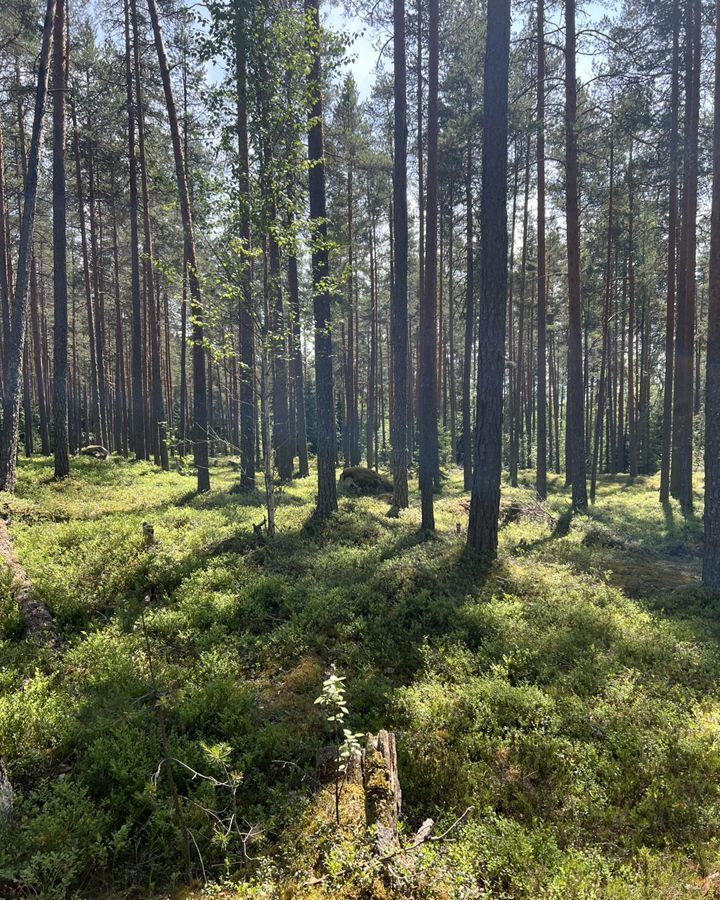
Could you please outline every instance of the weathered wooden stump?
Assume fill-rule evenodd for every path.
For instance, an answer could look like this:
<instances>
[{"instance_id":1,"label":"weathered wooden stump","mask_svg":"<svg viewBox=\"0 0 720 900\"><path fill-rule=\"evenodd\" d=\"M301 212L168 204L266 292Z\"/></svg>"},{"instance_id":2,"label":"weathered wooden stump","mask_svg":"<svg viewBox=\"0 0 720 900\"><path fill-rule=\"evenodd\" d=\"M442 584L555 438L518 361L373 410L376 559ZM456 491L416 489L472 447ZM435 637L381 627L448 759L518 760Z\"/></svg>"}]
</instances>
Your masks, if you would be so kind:
<instances>
[{"instance_id":1,"label":"weathered wooden stump","mask_svg":"<svg viewBox=\"0 0 720 900\"><path fill-rule=\"evenodd\" d=\"M0 758L0 825L9 819L13 809L13 788L6 771L4 761Z\"/></svg>"},{"instance_id":2,"label":"weathered wooden stump","mask_svg":"<svg viewBox=\"0 0 720 900\"><path fill-rule=\"evenodd\" d=\"M363 756L363 783L365 794L366 823L368 827L376 826L378 850L384 855L399 849L398 825L401 812L402 796L397 767L397 758L395 734L381 729L377 735L367 735L366 746Z\"/></svg>"},{"instance_id":3,"label":"weathered wooden stump","mask_svg":"<svg viewBox=\"0 0 720 900\"><path fill-rule=\"evenodd\" d=\"M144 546L149 549L154 546L155 542L154 526L151 523L145 522L142 524L143 532L143 536Z\"/></svg>"}]
</instances>

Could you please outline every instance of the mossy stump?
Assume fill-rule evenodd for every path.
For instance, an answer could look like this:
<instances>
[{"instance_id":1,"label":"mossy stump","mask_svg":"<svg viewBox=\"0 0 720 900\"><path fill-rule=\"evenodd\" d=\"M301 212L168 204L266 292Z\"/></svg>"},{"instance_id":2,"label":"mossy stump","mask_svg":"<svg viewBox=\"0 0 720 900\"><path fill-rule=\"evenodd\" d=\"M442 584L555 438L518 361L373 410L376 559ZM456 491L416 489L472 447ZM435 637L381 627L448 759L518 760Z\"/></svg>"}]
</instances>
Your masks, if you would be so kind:
<instances>
[{"instance_id":1,"label":"mossy stump","mask_svg":"<svg viewBox=\"0 0 720 900\"><path fill-rule=\"evenodd\" d=\"M378 849L383 855L399 849L398 826L401 810L402 795L398 774L395 734L381 729L377 735L367 735L366 747L363 758L363 783L365 794L366 823L368 828L376 826Z\"/></svg>"}]
</instances>

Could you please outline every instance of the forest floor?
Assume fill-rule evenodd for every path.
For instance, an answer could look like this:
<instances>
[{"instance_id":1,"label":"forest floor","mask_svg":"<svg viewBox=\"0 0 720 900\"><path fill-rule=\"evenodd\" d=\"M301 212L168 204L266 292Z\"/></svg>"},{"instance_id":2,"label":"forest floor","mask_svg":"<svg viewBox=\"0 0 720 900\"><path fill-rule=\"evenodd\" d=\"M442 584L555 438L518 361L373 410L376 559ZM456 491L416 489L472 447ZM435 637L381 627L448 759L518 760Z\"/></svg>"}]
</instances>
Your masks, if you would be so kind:
<instances>
[{"instance_id":1,"label":"forest floor","mask_svg":"<svg viewBox=\"0 0 720 900\"><path fill-rule=\"evenodd\" d=\"M658 503L656 478L603 478L589 515L569 518L567 493L555 477L546 505L534 501L529 472L523 486L504 490L499 562L485 575L463 548L468 502L459 472L451 471L437 501L437 536L420 535L417 504L394 520L382 498L344 498L330 523L306 529L315 489L314 479L296 480L279 492L278 533L270 542L252 532L264 515L262 498L230 494L238 470L226 461L213 465L211 494L196 496L192 477L122 460L74 460L71 480L54 483L50 459L21 462L17 496L0 495L14 545L37 594L54 615L63 643L58 653L26 642L7 576L0 581L0 751L15 789L15 814L0 838L0 897L167 897L183 869L182 844L165 780L158 772L164 724L181 804L192 838L192 871L216 885L191 896L381 898L674 898L720 896L720 599L700 588L701 498L692 517ZM395 730L408 835L429 815L440 833L470 806L468 817L443 842L427 843L394 873L394 887L386 889L367 838L348 812L339 829L313 779L315 751L329 741L329 724L315 701L329 670L346 677L348 725L355 732ZM153 524L157 544L144 546L142 522Z\"/></svg>"}]
</instances>

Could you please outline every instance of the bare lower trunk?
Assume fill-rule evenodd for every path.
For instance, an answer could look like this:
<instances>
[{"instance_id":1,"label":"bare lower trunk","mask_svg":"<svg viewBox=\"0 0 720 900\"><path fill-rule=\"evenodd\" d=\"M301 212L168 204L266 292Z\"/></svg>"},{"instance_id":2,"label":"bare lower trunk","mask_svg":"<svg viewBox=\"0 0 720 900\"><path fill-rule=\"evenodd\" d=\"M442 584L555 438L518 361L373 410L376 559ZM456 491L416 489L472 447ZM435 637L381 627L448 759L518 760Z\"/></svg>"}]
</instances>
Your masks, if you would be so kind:
<instances>
[{"instance_id":1,"label":"bare lower trunk","mask_svg":"<svg viewBox=\"0 0 720 900\"><path fill-rule=\"evenodd\" d=\"M25 350L27 307L38 178L49 75L49 68L53 26L55 14L55 0L48 0L45 19L39 65L32 134L24 189L22 223L20 237L14 298L12 308L10 338L5 353L3 379L4 386L2 427L0 445L0 489L12 492L15 487L23 358Z\"/></svg>"},{"instance_id":2,"label":"bare lower trunk","mask_svg":"<svg viewBox=\"0 0 720 900\"><path fill-rule=\"evenodd\" d=\"M508 274L507 185L508 78L510 30L510 0L489 0L483 100L486 124L483 143L481 237L481 279L478 363L477 447L467 539L468 544L486 563L496 556L497 550L502 454L502 410L505 364L505 338Z\"/></svg>"}]
</instances>

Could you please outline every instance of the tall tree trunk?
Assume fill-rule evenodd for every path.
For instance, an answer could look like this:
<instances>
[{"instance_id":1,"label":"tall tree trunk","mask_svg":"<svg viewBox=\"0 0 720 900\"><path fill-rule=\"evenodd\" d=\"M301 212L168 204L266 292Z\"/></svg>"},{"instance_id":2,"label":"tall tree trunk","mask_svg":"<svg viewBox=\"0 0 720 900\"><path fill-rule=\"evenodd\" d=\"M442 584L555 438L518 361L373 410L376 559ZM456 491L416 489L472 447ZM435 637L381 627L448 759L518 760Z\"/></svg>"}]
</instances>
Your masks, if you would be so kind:
<instances>
[{"instance_id":1,"label":"tall tree trunk","mask_svg":"<svg viewBox=\"0 0 720 900\"><path fill-rule=\"evenodd\" d=\"M715 64L714 89L713 170L711 222L709 288L705 400L706 405L705 426L705 483L703 583L708 587L716 590L720 588L720 0L715 1Z\"/></svg>"},{"instance_id":2,"label":"tall tree trunk","mask_svg":"<svg viewBox=\"0 0 720 900\"><path fill-rule=\"evenodd\" d=\"M336 429L334 403L331 322L331 295L328 283L329 271L323 129L323 105L319 35L319 0L303 0L308 21L307 38L312 61L309 82L312 100L310 105L308 139L310 220L312 229L312 259L315 350L318 488L316 516L325 517L337 509L337 498L335 472L336 454Z\"/></svg>"},{"instance_id":3,"label":"tall tree trunk","mask_svg":"<svg viewBox=\"0 0 720 900\"><path fill-rule=\"evenodd\" d=\"M391 451L394 488L393 504L397 509L408 507L408 495L408 314L407 300L408 258L407 161L407 90L405 0L393 0L394 51L394 133L392 228L392 245L391 252L393 271L391 321L392 353Z\"/></svg>"},{"instance_id":4,"label":"tall tree trunk","mask_svg":"<svg viewBox=\"0 0 720 900\"><path fill-rule=\"evenodd\" d=\"M514 291L515 279L515 241L520 161L518 151L518 143L517 138L513 141L513 167L514 171L512 195L512 208L510 228L509 265L509 281L508 286L506 340L507 346L506 353L507 359L512 361L512 367L508 374L507 382L508 400L508 455L509 477L511 486L516 487L518 482L518 462L516 452L515 432L518 425L515 418L515 394L517 383L514 371L515 359Z\"/></svg>"},{"instance_id":5,"label":"tall tree trunk","mask_svg":"<svg viewBox=\"0 0 720 900\"><path fill-rule=\"evenodd\" d=\"M377 334L378 328L377 303L376 264L375 248L376 234L375 212L371 205L370 217L371 215L369 242L370 266L370 330L369 341L370 345L367 390L366 456L368 468L377 468L376 446L377 430Z\"/></svg>"},{"instance_id":6,"label":"tall tree trunk","mask_svg":"<svg viewBox=\"0 0 720 900\"><path fill-rule=\"evenodd\" d=\"M528 130L525 154L525 165L522 240L520 282L518 310L518 339L516 351L511 372L511 380L514 384L512 399L514 427L512 431L510 469L512 486L517 486L518 466L520 462L523 431L523 397L526 392L524 383L525 367L524 345L525 333L525 304L527 273L530 170L530 134Z\"/></svg>"},{"instance_id":7,"label":"tall tree trunk","mask_svg":"<svg viewBox=\"0 0 720 900\"><path fill-rule=\"evenodd\" d=\"M246 24L242 14L243 6L238 3L235 22L236 82L237 105L236 116L239 167L238 172L238 188L240 208L238 236L243 256L240 263L239 341L240 423L240 476L239 489L243 491L255 490L256 424L255 397L255 329L252 305L252 293L250 251L250 204L249 153L247 115L247 67Z\"/></svg>"},{"instance_id":8,"label":"tall tree trunk","mask_svg":"<svg viewBox=\"0 0 720 900\"><path fill-rule=\"evenodd\" d=\"M355 279L354 266L354 227L353 217L354 199L352 162L350 162L347 177L347 198L348 265L347 274L347 301L348 305L347 324L347 336L345 400L346 414L347 445L348 449L347 464L354 467L360 463L360 456L358 414L358 398L356 388L356 371L357 357L355 353L355 313L354 290Z\"/></svg>"},{"instance_id":9,"label":"tall tree trunk","mask_svg":"<svg viewBox=\"0 0 720 900\"><path fill-rule=\"evenodd\" d=\"M129 201L131 277L131 380L132 418L132 444L136 459L142 460L147 458L145 435L145 408L143 380L143 360L142 309L140 287L140 274L138 218L137 159L135 141L135 103L133 90L129 0L125 0L124 6L125 24L125 57L128 116Z\"/></svg>"},{"instance_id":10,"label":"tall tree trunk","mask_svg":"<svg viewBox=\"0 0 720 900\"><path fill-rule=\"evenodd\" d=\"M634 190L632 156L632 146L631 146L628 176L628 205L629 209L628 222L628 301L629 308L628 319L628 378L627 401L628 429L628 466L630 479L637 477L638 467L636 395L635 381L636 377L636 356L635 352L636 334L636 307L634 257Z\"/></svg>"},{"instance_id":11,"label":"tall tree trunk","mask_svg":"<svg viewBox=\"0 0 720 900\"><path fill-rule=\"evenodd\" d=\"M610 140L608 217L607 228L606 273L602 325L602 336L601 367L598 388L598 398L593 443L593 449L590 496L591 502L595 501L599 461L600 457L600 442L605 411L605 403L607 372L610 349L609 344L609 325L612 277L613 204L614 196L614 150L613 135L611 130ZM613 126L611 117L611 129Z\"/></svg>"},{"instance_id":12,"label":"tall tree trunk","mask_svg":"<svg viewBox=\"0 0 720 900\"><path fill-rule=\"evenodd\" d=\"M274 233L277 218L274 200L270 205L270 220L272 224L268 232L269 258L269 280L268 285L271 293L270 318L270 335L273 381L272 402L273 418L272 437L278 474L282 480L292 479L293 463L293 450L290 439L290 432L288 386L288 374L285 321L280 261L280 248Z\"/></svg>"},{"instance_id":13,"label":"tall tree trunk","mask_svg":"<svg viewBox=\"0 0 720 900\"><path fill-rule=\"evenodd\" d=\"M495 558L497 551L502 455L502 412L505 360L505 341L508 246L507 221L507 173L508 83L510 26L510 0L488 0L487 36L483 93L483 103L485 124L482 163L481 259L480 319L478 363L480 374L478 389L476 455L468 530L468 545L486 561Z\"/></svg>"},{"instance_id":14,"label":"tall tree trunk","mask_svg":"<svg viewBox=\"0 0 720 900\"><path fill-rule=\"evenodd\" d=\"M546 270L545 151L545 63L544 0L537 0L537 108L536 112L537 124L536 162L537 168L537 317L537 428L536 492L543 501L547 495L547 365L546 353L547 293Z\"/></svg>"},{"instance_id":15,"label":"tall tree trunk","mask_svg":"<svg viewBox=\"0 0 720 900\"><path fill-rule=\"evenodd\" d=\"M56 4L54 0L48 0L45 18L39 64L31 142L24 188L22 223L20 235L14 297L12 306L10 339L5 353L4 364L4 377L3 416L0 445L0 489L12 492L15 486L23 357L25 353L27 308L38 178L49 75L51 46Z\"/></svg>"},{"instance_id":16,"label":"tall tree trunk","mask_svg":"<svg viewBox=\"0 0 720 900\"><path fill-rule=\"evenodd\" d=\"M466 163L465 192L466 232L466 307L465 312L462 387L463 475L464 490L470 490L472 486L473 458L473 437L471 400L472 362L475 322L474 295L474 256L473 239L474 235L472 182L473 166L472 142L468 139ZM472 106L468 101L468 114L470 114Z\"/></svg>"},{"instance_id":17,"label":"tall tree trunk","mask_svg":"<svg viewBox=\"0 0 720 900\"><path fill-rule=\"evenodd\" d=\"M575 0L566 0L565 9L566 43L565 50L566 70L565 74L566 184L567 253L568 259L568 357L566 426L568 434L568 467L572 480L572 505L574 510L585 510L587 505L586 466L584 419L581 284L580 279L580 233L576 121L577 113Z\"/></svg>"},{"instance_id":18,"label":"tall tree trunk","mask_svg":"<svg viewBox=\"0 0 720 900\"><path fill-rule=\"evenodd\" d=\"M41 443L41 454L50 455L50 447L47 400L46 393L41 325L38 295L38 268L37 259L33 253L31 264L30 289L30 318L32 333L32 342L37 402L39 419L39 428Z\"/></svg>"},{"instance_id":19,"label":"tall tree trunk","mask_svg":"<svg viewBox=\"0 0 720 900\"><path fill-rule=\"evenodd\" d=\"M150 14L171 132L184 239L184 255L187 262L193 324L193 354L194 406L193 441L194 461L197 470L198 492L204 492L210 489L208 438L208 413L206 395L206 380L203 310L188 187L187 171L168 65L155 0L147 0Z\"/></svg>"},{"instance_id":20,"label":"tall tree trunk","mask_svg":"<svg viewBox=\"0 0 720 900\"><path fill-rule=\"evenodd\" d=\"M449 385L451 456L452 463L457 464L457 409L456 376L455 323L454 265L454 239L455 235L454 222L454 209L452 201L450 205L449 227L448 270L448 321Z\"/></svg>"},{"instance_id":21,"label":"tall tree trunk","mask_svg":"<svg viewBox=\"0 0 720 900\"><path fill-rule=\"evenodd\" d=\"M139 161L140 167L144 250L144 281L146 288L145 296L148 313L150 376L151 447L155 463L167 471L169 467L166 433L166 420L161 369L159 331L159 325L153 288L155 267L150 219L150 205L145 144L145 121L140 59L139 36L136 0L130 0L133 35L133 56Z\"/></svg>"},{"instance_id":22,"label":"tall tree trunk","mask_svg":"<svg viewBox=\"0 0 720 900\"><path fill-rule=\"evenodd\" d=\"M698 140L700 96L701 12L699 0L686 0L686 11L685 91L686 101L684 140L683 206L682 227L678 270L677 317L674 387L673 422L670 490L686 511L692 507L693 424L693 371L696 261L696 231L698 172Z\"/></svg>"},{"instance_id":23,"label":"tall tree trunk","mask_svg":"<svg viewBox=\"0 0 720 900\"><path fill-rule=\"evenodd\" d=\"M434 529L433 494L438 452L437 415L437 348L436 319L438 186L438 109L439 15L438 0L429 0L429 31L428 54L429 68L427 144L427 198L424 289L420 310L419 341L419 482L421 497L421 527L426 530Z\"/></svg>"},{"instance_id":24,"label":"tall tree trunk","mask_svg":"<svg viewBox=\"0 0 720 900\"><path fill-rule=\"evenodd\" d=\"M116 210L113 203L113 251L115 294L115 352L116 356L115 365L115 452L121 453L127 458L128 452L126 411L126 390L124 360L124 344L121 302L119 254Z\"/></svg>"},{"instance_id":25,"label":"tall tree trunk","mask_svg":"<svg viewBox=\"0 0 720 900\"><path fill-rule=\"evenodd\" d=\"M299 477L307 477L309 473L305 392L305 385L303 365L302 340L297 258L294 245L288 255L288 277L292 325L291 337L292 341L292 360L295 403L295 439L299 462Z\"/></svg>"},{"instance_id":26,"label":"tall tree trunk","mask_svg":"<svg viewBox=\"0 0 720 900\"><path fill-rule=\"evenodd\" d=\"M89 438L91 423L96 432L99 431L101 419L99 385L96 350L94 311L93 306L88 246L79 144L79 135L75 107L73 103L71 110L73 129L73 148L75 160L75 175L80 233L80 243L83 271L83 282L86 307L90 372L90 401L92 409L88 409L88 426L86 430ZM103 439L96 434L97 441Z\"/></svg>"},{"instance_id":27,"label":"tall tree trunk","mask_svg":"<svg viewBox=\"0 0 720 900\"><path fill-rule=\"evenodd\" d=\"M101 251L98 241L98 234L92 145L91 143L88 158L88 179L89 189L88 200L90 227L90 244L92 264L92 293L95 353L97 372L98 406L100 418L98 427L100 444L107 447L109 442L107 428L107 388L105 364L104 319L103 312L104 308L101 269Z\"/></svg>"},{"instance_id":28,"label":"tall tree trunk","mask_svg":"<svg viewBox=\"0 0 720 900\"><path fill-rule=\"evenodd\" d=\"M10 247L8 239L9 230L8 215L8 207L5 180L4 151L2 132L0 129L0 314L2 318L2 337L3 357L9 345L10 335L10 294L11 290L10 267Z\"/></svg>"}]
</instances>

